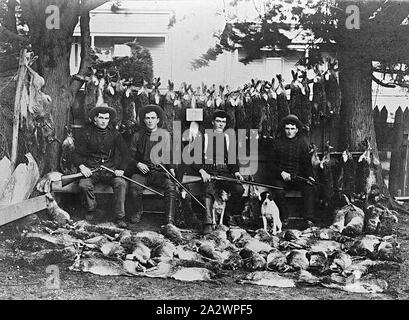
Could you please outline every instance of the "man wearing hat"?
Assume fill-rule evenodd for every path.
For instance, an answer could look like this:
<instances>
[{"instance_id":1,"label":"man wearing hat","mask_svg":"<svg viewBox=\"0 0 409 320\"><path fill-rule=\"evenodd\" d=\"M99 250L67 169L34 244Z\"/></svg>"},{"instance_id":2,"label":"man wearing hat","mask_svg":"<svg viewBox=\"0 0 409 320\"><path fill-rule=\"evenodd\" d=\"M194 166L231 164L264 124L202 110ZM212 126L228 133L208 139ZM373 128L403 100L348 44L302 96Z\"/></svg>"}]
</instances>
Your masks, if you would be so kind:
<instances>
[{"instance_id":1,"label":"man wearing hat","mask_svg":"<svg viewBox=\"0 0 409 320\"><path fill-rule=\"evenodd\" d=\"M130 148L132 163L128 174L132 175L132 179L146 186L164 190L165 206L167 222L174 225L175 218L176 202L178 194L177 187L162 168L158 164L160 163L175 177L175 166L170 163L170 158L166 158L168 154L170 156L172 143L170 133L161 127L163 123L164 115L162 108L156 105L151 104L141 108L139 115L139 120L143 128L135 133L131 141ZM136 184L130 184L130 190L136 210L131 217L131 223L139 223L143 213L142 196L144 189ZM161 155L157 153L158 147L158 143L160 143Z\"/></svg>"},{"instance_id":2,"label":"man wearing hat","mask_svg":"<svg viewBox=\"0 0 409 320\"><path fill-rule=\"evenodd\" d=\"M89 117L92 123L86 127L80 134L77 139L75 151L73 155L73 164L78 167L85 178L79 180L79 186L82 195L82 199L87 211L86 220L92 220L96 212L97 204L93 190L96 183L101 183L111 185L114 191L114 211L116 218L116 222L119 227L126 227L126 223L124 222L125 212L124 206L126 194L127 183L122 177L129 161L129 155L126 144L119 133L109 125L116 118L116 110L103 103L90 110ZM97 169L101 164L115 171L115 174L103 170L92 172L92 169Z\"/></svg>"},{"instance_id":3,"label":"man wearing hat","mask_svg":"<svg viewBox=\"0 0 409 320\"><path fill-rule=\"evenodd\" d=\"M308 146L305 140L299 135L299 131L303 128L303 125L296 115L290 114L283 118L280 123L278 129L279 136L273 142L272 146L269 151L270 164L269 169L270 176L273 185L284 187L284 190L274 191L276 196L277 204L280 210L280 215L284 225L287 225L288 213L288 209L285 194L286 190L290 189L300 190L303 194L304 207L303 216L309 226L314 218L314 189L312 185L304 182L296 181L294 175L300 176L314 181L310 154Z\"/></svg>"},{"instance_id":4,"label":"man wearing hat","mask_svg":"<svg viewBox=\"0 0 409 320\"><path fill-rule=\"evenodd\" d=\"M212 209L215 196L217 190L223 189L231 194L228 204L231 204L226 209L226 213L232 213L232 208L237 210L236 206L241 203L241 199L244 189L241 184L224 181L215 181L211 179L212 175L222 176L244 180L239 171L239 167L237 163L231 164L228 163L228 153L230 145L229 136L224 132L229 118L227 113L222 110L215 110L212 119L212 123L213 127L211 133L207 132L204 135L203 160L201 164L194 164L192 168L199 172L205 185L205 201L206 211L203 223L203 233L208 234L213 230L212 213ZM228 215L229 224L233 223L231 215ZM224 142L220 145L218 141ZM235 143L233 140L231 143ZM213 151L211 149L213 145Z\"/></svg>"}]
</instances>

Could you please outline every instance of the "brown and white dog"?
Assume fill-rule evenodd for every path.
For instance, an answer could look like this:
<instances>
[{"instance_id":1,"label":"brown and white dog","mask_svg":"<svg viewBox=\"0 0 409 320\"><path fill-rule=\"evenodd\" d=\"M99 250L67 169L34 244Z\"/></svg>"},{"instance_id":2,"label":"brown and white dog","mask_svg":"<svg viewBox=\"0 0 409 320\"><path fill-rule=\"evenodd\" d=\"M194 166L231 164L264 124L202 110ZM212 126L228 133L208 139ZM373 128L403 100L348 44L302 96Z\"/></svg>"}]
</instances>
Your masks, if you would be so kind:
<instances>
[{"instance_id":1,"label":"brown and white dog","mask_svg":"<svg viewBox=\"0 0 409 320\"><path fill-rule=\"evenodd\" d=\"M216 225L216 220L219 219L219 225L223 224L224 215L226 206L226 204L230 196L226 191L221 189L222 190L217 190L213 204L212 211L212 216L213 224Z\"/></svg>"},{"instance_id":2,"label":"brown and white dog","mask_svg":"<svg viewBox=\"0 0 409 320\"><path fill-rule=\"evenodd\" d=\"M282 231L282 224L280 219L279 210L276 204L273 199L272 194L268 192L261 193L259 198L261 202L261 215L263 222L263 229L268 233L268 223L271 222L271 228L273 236Z\"/></svg>"}]
</instances>

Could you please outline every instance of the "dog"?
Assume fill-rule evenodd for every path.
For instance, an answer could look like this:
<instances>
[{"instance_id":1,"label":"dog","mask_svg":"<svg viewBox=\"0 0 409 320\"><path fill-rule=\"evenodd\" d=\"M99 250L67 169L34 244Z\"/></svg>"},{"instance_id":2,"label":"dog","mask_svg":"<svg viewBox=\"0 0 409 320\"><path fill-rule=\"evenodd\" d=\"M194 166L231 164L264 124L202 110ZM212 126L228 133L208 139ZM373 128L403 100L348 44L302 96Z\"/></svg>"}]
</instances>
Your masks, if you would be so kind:
<instances>
[{"instance_id":1,"label":"dog","mask_svg":"<svg viewBox=\"0 0 409 320\"><path fill-rule=\"evenodd\" d=\"M243 210L241 214L241 218L242 222L246 224L250 223L254 223L256 220L260 215L260 192L257 187L253 185L249 185L248 188L247 195L245 199L244 206ZM254 181L254 179L252 180L248 180L250 181Z\"/></svg>"},{"instance_id":2,"label":"dog","mask_svg":"<svg viewBox=\"0 0 409 320\"><path fill-rule=\"evenodd\" d=\"M272 222L272 229L273 236L282 231L282 223L280 219L279 209L273 199L272 194L268 192L264 192L260 194L259 198L261 202L261 215L263 222L263 228L268 234L268 222Z\"/></svg>"},{"instance_id":3,"label":"dog","mask_svg":"<svg viewBox=\"0 0 409 320\"><path fill-rule=\"evenodd\" d=\"M56 201L52 195L50 194L52 193L47 193L46 196L46 205L48 212L49 216L57 225L62 227L68 223L72 223L70 216L66 211L59 207Z\"/></svg>"},{"instance_id":4,"label":"dog","mask_svg":"<svg viewBox=\"0 0 409 320\"><path fill-rule=\"evenodd\" d=\"M212 209L212 220L214 225L216 225L216 219L220 217L219 224L219 225L223 225L223 222L226 205L227 202L230 197L230 194L226 192L227 191L220 189L222 190L217 190L213 204Z\"/></svg>"}]
</instances>

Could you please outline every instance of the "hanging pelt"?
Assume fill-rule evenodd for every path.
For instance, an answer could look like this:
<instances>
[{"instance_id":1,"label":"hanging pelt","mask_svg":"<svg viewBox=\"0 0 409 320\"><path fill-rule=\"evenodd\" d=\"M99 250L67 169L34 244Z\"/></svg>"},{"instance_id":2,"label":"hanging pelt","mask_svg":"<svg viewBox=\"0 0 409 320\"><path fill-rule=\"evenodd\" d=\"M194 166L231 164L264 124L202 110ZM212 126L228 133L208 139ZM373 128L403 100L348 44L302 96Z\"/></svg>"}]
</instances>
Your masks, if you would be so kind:
<instances>
[{"instance_id":1,"label":"hanging pelt","mask_svg":"<svg viewBox=\"0 0 409 320\"><path fill-rule=\"evenodd\" d=\"M266 82L267 98L267 103L269 114L269 119L270 123L268 137L273 138L278 127L279 119L278 108L277 99L277 95L274 89L274 80L273 78L271 84L267 83Z\"/></svg>"},{"instance_id":2,"label":"hanging pelt","mask_svg":"<svg viewBox=\"0 0 409 320\"><path fill-rule=\"evenodd\" d=\"M202 82L202 86L197 88L196 93L195 91L196 103L196 108L201 109L202 109L203 115L203 120L204 120L205 115L204 115L206 107L207 98L207 94L206 92L207 88L205 84L203 83ZM201 121L199 124L199 129L202 134L204 134L205 130L205 122L206 121Z\"/></svg>"},{"instance_id":3,"label":"hanging pelt","mask_svg":"<svg viewBox=\"0 0 409 320\"><path fill-rule=\"evenodd\" d=\"M67 175L68 174L76 173L77 171L72 161L72 155L75 149L74 139L71 127L65 126L66 132L66 138L63 140L62 145L62 153L60 159L60 166L61 172Z\"/></svg>"},{"instance_id":4,"label":"hanging pelt","mask_svg":"<svg viewBox=\"0 0 409 320\"><path fill-rule=\"evenodd\" d=\"M292 72L292 76L293 78L290 85L290 113L295 115L301 120L302 97L305 93L305 89L301 82L302 78L302 74L299 72L290 71Z\"/></svg>"},{"instance_id":5,"label":"hanging pelt","mask_svg":"<svg viewBox=\"0 0 409 320\"><path fill-rule=\"evenodd\" d=\"M345 193L350 197L355 193L356 166L356 164L353 158L352 154L349 150L349 146L342 154L341 159L341 168L342 174L341 172L340 178L338 182L338 187Z\"/></svg>"},{"instance_id":6,"label":"hanging pelt","mask_svg":"<svg viewBox=\"0 0 409 320\"><path fill-rule=\"evenodd\" d=\"M255 82L255 80L251 79L252 84L249 90L250 96L250 103L247 104L246 113L248 117L248 122L250 119L249 115L251 114L250 128L257 130L259 134L261 134L263 117L265 117L265 109L264 107L265 103L261 96L261 89L262 83L259 81Z\"/></svg>"},{"instance_id":7,"label":"hanging pelt","mask_svg":"<svg viewBox=\"0 0 409 320\"><path fill-rule=\"evenodd\" d=\"M225 110L225 93L224 91L225 89L226 88L220 85L218 94L215 95L215 105L217 109Z\"/></svg>"},{"instance_id":8,"label":"hanging pelt","mask_svg":"<svg viewBox=\"0 0 409 320\"><path fill-rule=\"evenodd\" d=\"M318 173L319 181L322 185L320 194L322 195L322 201L324 206L328 206L333 198L334 194L334 179L333 168L336 164L335 159L331 158L331 151L333 147L329 145L329 141L327 141L325 148L325 152L323 157L321 161L320 161Z\"/></svg>"},{"instance_id":9,"label":"hanging pelt","mask_svg":"<svg viewBox=\"0 0 409 320\"><path fill-rule=\"evenodd\" d=\"M337 70L336 66L337 62L334 60L328 60L328 69L324 76L325 91L327 103L327 114L332 114L338 117L340 112L341 104L341 94L338 81L337 74L336 75Z\"/></svg>"},{"instance_id":10,"label":"hanging pelt","mask_svg":"<svg viewBox=\"0 0 409 320\"><path fill-rule=\"evenodd\" d=\"M302 97L301 115L301 119L300 119L304 125L310 129L311 127L311 108L310 95L310 91L309 82L306 75L306 72L303 72L303 79L302 83L305 89L305 93Z\"/></svg>"},{"instance_id":11,"label":"hanging pelt","mask_svg":"<svg viewBox=\"0 0 409 320\"><path fill-rule=\"evenodd\" d=\"M181 85L181 104L182 110L181 114L182 128L182 139L186 141L187 141L191 138L189 138L190 133L185 137L185 132L189 131L190 126L190 122L186 120L186 114L187 114L186 110L192 108L192 99L194 95L190 84L189 87L184 81Z\"/></svg>"},{"instance_id":12,"label":"hanging pelt","mask_svg":"<svg viewBox=\"0 0 409 320\"><path fill-rule=\"evenodd\" d=\"M235 93L230 93L227 99L226 100L225 106L225 110L229 117L229 127L233 129L238 129L237 125L236 116L236 110L237 110L240 98L240 93L238 92L233 92Z\"/></svg>"},{"instance_id":13,"label":"hanging pelt","mask_svg":"<svg viewBox=\"0 0 409 320\"><path fill-rule=\"evenodd\" d=\"M161 106L163 109L163 103L159 88L161 84L160 79L158 76L157 80L155 77L152 85L152 90L149 94L149 103Z\"/></svg>"},{"instance_id":14,"label":"hanging pelt","mask_svg":"<svg viewBox=\"0 0 409 320\"><path fill-rule=\"evenodd\" d=\"M326 105L327 105L325 89L325 82L324 77L319 69L316 67L314 70L316 74L313 84L313 93L311 113L312 115L312 125L316 126L320 124L320 119L325 113Z\"/></svg>"},{"instance_id":15,"label":"hanging pelt","mask_svg":"<svg viewBox=\"0 0 409 320\"><path fill-rule=\"evenodd\" d=\"M138 99L134 102L136 102L136 111L138 112L139 109L149 104L149 96L151 89L148 88L148 82L145 80L144 79L142 85L137 92ZM138 119L140 125L142 123L142 119ZM137 116L139 115L137 112Z\"/></svg>"},{"instance_id":16,"label":"hanging pelt","mask_svg":"<svg viewBox=\"0 0 409 320\"><path fill-rule=\"evenodd\" d=\"M213 87L209 89L206 89L206 96L205 105L203 109L203 125L204 129L208 129L212 128L212 119L213 113L215 109L215 101L214 97L215 89L213 84Z\"/></svg>"},{"instance_id":17,"label":"hanging pelt","mask_svg":"<svg viewBox=\"0 0 409 320\"><path fill-rule=\"evenodd\" d=\"M282 76L279 74L276 76L278 81L278 85L275 91L277 96L277 105L278 123L283 118L289 114L290 114L290 110L287 97L285 86L284 87Z\"/></svg>"},{"instance_id":18,"label":"hanging pelt","mask_svg":"<svg viewBox=\"0 0 409 320\"><path fill-rule=\"evenodd\" d=\"M97 97L98 87L99 81L95 74L96 74L96 69L91 69L91 75L88 77L86 77L82 80L86 81L85 86L84 110L84 119L87 123L89 120L89 113L92 108L95 107L97 101Z\"/></svg>"},{"instance_id":19,"label":"hanging pelt","mask_svg":"<svg viewBox=\"0 0 409 320\"><path fill-rule=\"evenodd\" d=\"M265 139L269 138L271 130L272 123L270 105L268 102L268 94L263 84L261 91L261 100L263 104L262 105L262 116L260 122L261 122L260 126L261 128L260 133L262 138Z\"/></svg>"},{"instance_id":20,"label":"hanging pelt","mask_svg":"<svg viewBox=\"0 0 409 320\"><path fill-rule=\"evenodd\" d=\"M174 90L174 83L169 80L168 79L168 84L167 91L164 96L163 102L164 116L163 127L170 132L173 132L173 122L176 118L176 111L174 105L176 98L176 94Z\"/></svg>"},{"instance_id":21,"label":"hanging pelt","mask_svg":"<svg viewBox=\"0 0 409 320\"><path fill-rule=\"evenodd\" d=\"M358 161L356 179L357 177L356 184L356 193L366 195L368 194L370 190L372 185L376 184L376 175L377 169L380 164L379 159L376 158L372 151L371 145L369 139L366 139L365 142L367 147L363 154L359 157Z\"/></svg>"},{"instance_id":22,"label":"hanging pelt","mask_svg":"<svg viewBox=\"0 0 409 320\"><path fill-rule=\"evenodd\" d=\"M235 97L236 108L235 112L236 120L236 125L238 129L243 129L247 128L246 123L248 122L246 116L245 106L244 97L244 93L242 89L240 89L236 98Z\"/></svg>"},{"instance_id":23,"label":"hanging pelt","mask_svg":"<svg viewBox=\"0 0 409 320\"><path fill-rule=\"evenodd\" d=\"M184 116L183 117L182 102L182 97L180 92L176 91L175 94L175 99L173 103L175 116L175 120L181 122Z\"/></svg>"},{"instance_id":24,"label":"hanging pelt","mask_svg":"<svg viewBox=\"0 0 409 320\"><path fill-rule=\"evenodd\" d=\"M106 83L103 92L103 98L104 102L108 104L108 105L116 110L116 116L115 123L110 122L115 126L116 122L121 122L123 118L123 112L122 95L124 95L120 92L116 92L113 87L111 83Z\"/></svg>"},{"instance_id":25,"label":"hanging pelt","mask_svg":"<svg viewBox=\"0 0 409 320\"><path fill-rule=\"evenodd\" d=\"M290 109L291 113L297 115L303 124L309 128L310 128L311 124L311 104L309 100L310 93L310 89L308 84L308 80L305 71L299 70L295 72L292 71L293 77L290 87L291 91L290 96Z\"/></svg>"}]
</instances>

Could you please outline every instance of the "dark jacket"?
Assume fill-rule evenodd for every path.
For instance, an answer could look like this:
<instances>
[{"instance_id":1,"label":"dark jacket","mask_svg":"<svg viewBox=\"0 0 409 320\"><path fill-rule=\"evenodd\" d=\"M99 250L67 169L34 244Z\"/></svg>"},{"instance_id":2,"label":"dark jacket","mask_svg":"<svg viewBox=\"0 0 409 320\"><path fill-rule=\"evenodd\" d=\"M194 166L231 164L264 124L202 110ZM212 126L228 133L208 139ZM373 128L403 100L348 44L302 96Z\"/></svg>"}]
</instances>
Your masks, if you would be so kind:
<instances>
[{"instance_id":1,"label":"dark jacket","mask_svg":"<svg viewBox=\"0 0 409 320\"><path fill-rule=\"evenodd\" d=\"M297 136L291 140L284 136L274 140L269 151L270 165L270 174L272 179L281 179L281 172L285 171L291 174L295 174L307 178L313 175L311 160L308 146L303 137Z\"/></svg>"},{"instance_id":2,"label":"dark jacket","mask_svg":"<svg viewBox=\"0 0 409 320\"><path fill-rule=\"evenodd\" d=\"M160 170L157 164L159 162L164 165L168 169L173 169L176 167L172 163L172 142L170 133L164 129L159 129L152 133L145 129L142 129L133 135L130 146L130 154L132 161L132 168L129 170L135 172L135 166L140 162L146 164L151 169L157 168L156 169ZM151 157L154 153L161 157L158 162L156 161L152 161ZM151 152L154 147L162 150L159 153L155 151ZM157 144L161 142L161 146Z\"/></svg>"},{"instance_id":3,"label":"dark jacket","mask_svg":"<svg viewBox=\"0 0 409 320\"><path fill-rule=\"evenodd\" d=\"M104 130L97 128L93 123L83 129L76 139L75 147L75 151L73 155L73 164L78 167L82 164L90 168L95 168L103 164L103 165L112 169L125 170L129 160L129 153L126 145L120 133L109 127Z\"/></svg>"}]
</instances>

